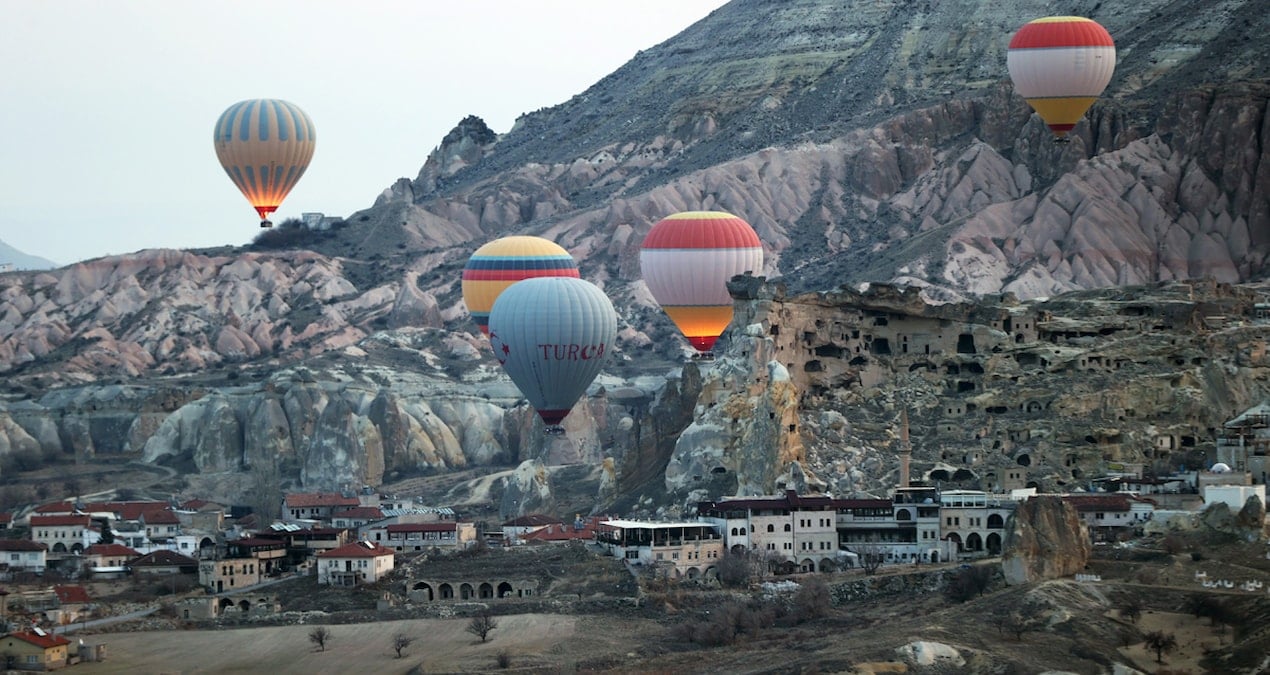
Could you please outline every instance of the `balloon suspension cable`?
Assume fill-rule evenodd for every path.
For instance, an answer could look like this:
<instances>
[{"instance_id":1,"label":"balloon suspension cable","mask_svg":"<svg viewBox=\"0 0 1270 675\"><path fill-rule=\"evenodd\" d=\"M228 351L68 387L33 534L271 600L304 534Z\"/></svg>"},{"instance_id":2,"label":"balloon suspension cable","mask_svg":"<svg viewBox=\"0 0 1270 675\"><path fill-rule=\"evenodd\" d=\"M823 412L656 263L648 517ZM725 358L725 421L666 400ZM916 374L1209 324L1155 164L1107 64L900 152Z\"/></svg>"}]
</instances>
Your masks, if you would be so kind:
<instances>
[{"instance_id":1,"label":"balloon suspension cable","mask_svg":"<svg viewBox=\"0 0 1270 675\"><path fill-rule=\"evenodd\" d=\"M554 436L565 435L565 430L563 426L555 424L545 426L544 431L545 435Z\"/></svg>"}]
</instances>

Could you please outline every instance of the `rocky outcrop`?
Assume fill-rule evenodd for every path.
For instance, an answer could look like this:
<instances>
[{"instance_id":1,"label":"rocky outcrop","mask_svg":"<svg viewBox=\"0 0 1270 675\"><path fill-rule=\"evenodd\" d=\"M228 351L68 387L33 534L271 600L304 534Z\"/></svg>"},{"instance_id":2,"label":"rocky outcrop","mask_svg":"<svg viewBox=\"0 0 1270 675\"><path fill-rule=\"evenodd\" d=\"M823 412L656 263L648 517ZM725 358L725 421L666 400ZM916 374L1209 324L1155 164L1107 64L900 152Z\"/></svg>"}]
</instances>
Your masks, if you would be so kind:
<instances>
[{"instance_id":1,"label":"rocky outcrop","mask_svg":"<svg viewBox=\"0 0 1270 675\"><path fill-rule=\"evenodd\" d=\"M1084 568L1092 551L1087 530L1075 509L1057 496L1038 496L1021 503L1007 522L1002 554L1002 567L1006 582L1012 586L1043 580L1071 576Z\"/></svg>"}]
</instances>

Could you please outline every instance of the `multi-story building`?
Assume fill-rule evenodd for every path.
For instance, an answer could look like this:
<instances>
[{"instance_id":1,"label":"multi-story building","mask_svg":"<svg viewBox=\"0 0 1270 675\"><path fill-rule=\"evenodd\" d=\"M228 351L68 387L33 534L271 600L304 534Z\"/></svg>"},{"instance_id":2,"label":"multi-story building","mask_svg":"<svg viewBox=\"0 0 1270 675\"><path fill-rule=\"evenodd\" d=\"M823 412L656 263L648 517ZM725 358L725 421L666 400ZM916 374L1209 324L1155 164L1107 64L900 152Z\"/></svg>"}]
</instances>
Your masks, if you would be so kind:
<instances>
[{"instance_id":1,"label":"multi-story building","mask_svg":"<svg viewBox=\"0 0 1270 675\"><path fill-rule=\"evenodd\" d=\"M837 564L839 546L835 500L827 496L800 496L788 490L784 496L734 498L697 504L699 520L711 523L725 535L729 550L745 550L779 556L796 564L803 571L826 570L826 562Z\"/></svg>"},{"instance_id":2,"label":"multi-story building","mask_svg":"<svg viewBox=\"0 0 1270 675\"><path fill-rule=\"evenodd\" d=\"M43 573L47 565L46 553L47 545L40 542L20 539L0 539L0 570L8 573L17 572Z\"/></svg>"},{"instance_id":3,"label":"multi-story building","mask_svg":"<svg viewBox=\"0 0 1270 675\"><path fill-rule=\"evenodd\" d=\"M32 540L46 545L50 553L80 553L100 537L99 533L92 528L91 518L87 515L32 515L29 520Z\"/></svg>"},{"instance_id":4,"label":"multi-story building","mask_svg":"<svg viewBox=\"0 0 1270 675\"><path fill-rule=\"evenodd\" d=\"M714 523L706 522L647 522L624 520L607 520L598 524L595 533L596 542L607 549L610 555L623 559L630 565L653 567L663 567L676 578L712 577L717 571L717 565L725 550L725 542Z\"/></svg>"},{"instance_id":5,"label":"multi-story building","mask_svg":"<svg viewBox=\"0 0 1270 675\"><path fill-rule=\"evenodd\" d=\"M940 527L939 538L956 543L959 553L1000 555L1002 548L1006 522L1017 504L1011 499L971 490L948 490L940 492L938 496Z\"/></svg>"},{"instance_id":6,"label":"multi-story building","mask_svg":"<svg viewBox=\"0 0 1270 675\"><path fill-rule=\"evenodd\" d=\"M358 497L336 493L293 493L285 496L282 514L284 518L291 521L312 521L329 522L334 512L362 505Z\"/></svg>"},{"instance_id":7,"label":"multi-story building","mask_svg":"<svg viewBox=\"0 0 1270 675\"><path fill-rule=\"evenodd\" d=\"M317 570L318 583L343 586L354 586L367 583L373 583L393 569L395 556L393 551L373 542L360 541L318 554Z\"/></svg>"},{"instance_id":8,"label":"multi-story building","mask_svg":"<svg viewBox=\"0 0 1270 675\"><path fill-rule=\"evenodd\" d=\"M444 549L466 548L476 542L477 535L475 524L471 522L451 521L445 522L411 523L386 523L382 522L365 526L359 531L362 540L376 543L399 552L419 552L436 547Z\"/></svg>"}]
</instances>

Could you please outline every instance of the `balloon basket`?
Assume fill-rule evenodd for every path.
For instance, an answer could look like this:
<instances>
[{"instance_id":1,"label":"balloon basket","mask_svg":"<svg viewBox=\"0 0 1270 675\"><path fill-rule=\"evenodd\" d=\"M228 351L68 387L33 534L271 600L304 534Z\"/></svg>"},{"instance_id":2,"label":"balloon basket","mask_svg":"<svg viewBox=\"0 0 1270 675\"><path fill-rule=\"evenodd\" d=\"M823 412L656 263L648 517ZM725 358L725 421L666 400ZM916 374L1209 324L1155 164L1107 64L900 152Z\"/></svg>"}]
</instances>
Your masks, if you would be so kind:
<instances>
[{"instance_id":1,"label":"balloon basket","mask_svg":"<svg viewBox=\"0 0 1270 675\"><path fill-rule=\"evenodd\" d=\"M1060 137L1055 137L1052 142L1057 145L1065 145L1071 143L1071 139L1065 135Z\"/></svg>"},{"instance_id":2,"label":"balloon basket","mask_svg":"<svg viewBox=\"0 0 1270 675\"><path fill-rule=\"evenodd\" d=\"M692 355L691 359L695 361L715 361L715 354L711 351L706 352L697 353Z\"/></svg>"},{"instance_id":3,"label":"balloon basket","mask_svg":"<svg viewBox=\"0 0 1270 675\"><path fill-rule=\"evenodd\" d=\"M564 427L557 425L547 425L544 429L544 434L550 436L557 436L564 435L565 431Z\"/></svg>"},{"instance_id":4,"label":"balloon basket","mask_svg":"<svg viewBox=\"0 0 1270 675\"><path fill-rule=\"evenodd\" d=\"M262 220L260 223L260 227L263 228L270 228L274 225L271 221L267 220Z\"/></svg>"}]
</instances>

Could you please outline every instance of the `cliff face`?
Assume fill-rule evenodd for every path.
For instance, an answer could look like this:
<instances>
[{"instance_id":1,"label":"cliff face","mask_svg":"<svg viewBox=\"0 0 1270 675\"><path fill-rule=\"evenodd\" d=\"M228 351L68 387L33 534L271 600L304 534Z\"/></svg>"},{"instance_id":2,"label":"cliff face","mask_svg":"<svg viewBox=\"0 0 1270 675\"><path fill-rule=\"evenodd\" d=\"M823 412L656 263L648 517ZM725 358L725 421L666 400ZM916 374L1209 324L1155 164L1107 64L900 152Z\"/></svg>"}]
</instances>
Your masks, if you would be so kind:
<instances>
[{"instance_id":1,"label":"cliff face","mask_svg":"<svg viewBox=\"0 0 1270 675\"><path fill-rule=\"evenodd\" d=\"M820 486L845 494L890 485L890 432L900 405L911 408L924 469L991 485L1078 483L1102 462L1165 460L1165 454L1199 452L1223 417L1264 396L1265 339L1249 327L1214 328L1204 317L1246 312L1252 292L1225 285L1264 278L1270 243L1270 168L1266 157L1270 14L1250 0L1192 6L1163 0L1122 3L1077 2L1064 9L1105 24L1119 45L1117 76L1068 144L1059 146L1005 82L1004 49L1015 28L1052 10L1045 2L736 0L560 105L527 114L501 136L470 116L440 142L414 178L402 178L339 227L303 239L303 250L140 251L45 272L0 274L0 452L62 457L120 453L208 472L248 470L314 489L391 480L417 471L575 462L603 467L595 479L599 503L665 504L693 494ZM533 233L562 243L620 310L619 336L609 372L571 416L568 439L545 443L468 320L458 282L469 253L490 238ZM728 353L712 366L682 368L683 345L639 278L638 249L649 226L671 212L721 208L746 218L764 239L765 270L784 290L741 295ZM1176 285L1138 291L1132 308L1083 289L1202 279L1193 298L1176 299ZM862 282L904 285L917 290L855 292ZM1054 305L1010 303L1052 297Z\"/></svg>"}]
</instances>

